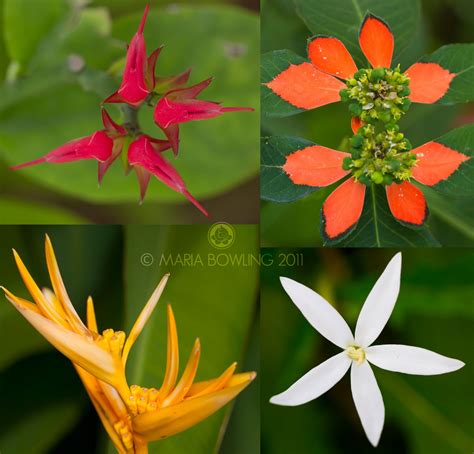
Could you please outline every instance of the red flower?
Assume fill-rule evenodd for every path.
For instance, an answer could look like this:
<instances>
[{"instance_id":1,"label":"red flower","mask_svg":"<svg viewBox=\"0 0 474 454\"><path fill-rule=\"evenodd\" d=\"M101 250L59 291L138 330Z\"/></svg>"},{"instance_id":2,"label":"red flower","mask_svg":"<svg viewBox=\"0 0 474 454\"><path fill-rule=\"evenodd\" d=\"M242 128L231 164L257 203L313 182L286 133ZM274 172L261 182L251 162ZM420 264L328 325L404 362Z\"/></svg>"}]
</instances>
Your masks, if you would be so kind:
<instances>
[{"instance_id":1,"label":"red flower","mask_svg":"<svg viewBox=\"0 0 474 454\"><path fill-rule=\"evenodd\" d=\"M208 216L207 212L192 195L188 191L183 180L174 167L160 153L170 148L171 144L167 141L154 139L146 135L140 135L130 146L128 152L128 158L129 164L133 167L136 172L140 187L141 197L141 201L143 201L152 174L155 176L169 187L177 192L181 193L199 209L204 214Z\"/></svg>"},{"instance_id":2,"label":"red flower","mask_svg":"<svg viewBox=\"0 0 474 454\"><path fill-rule=\"evenodd\" d=\"M311 109L342 100L339 92L347 86L341 80L351 79L358 69L351 55L343 43L335 37L317 36L308 41L308 56L311 62L306 62L296 65L291 65L266 85L276 94L292 105L302 109ZM445 69L440 65L435 63L415 63L404 73L409 77L410 101L420 103L433 103L443 97L450 87L451 82L456 75ZM388 25L380 19L368 13L362 24L359 35L359 44L368 61L373 68L391 68L392 58L394 46L394 37Z\"/></svg>"},{"instance_id":3,"label":"red flower","mask_svg":"<svg viewBox=\"0 0 474 454\"><path fill-rule=\"evenodd\" d=\"M178 153L179 145L179 124L196 120L210 119L221 115L226 112L237 111L253 111L253 108L223 107L218 103L195 99L212 81L212 77L191 87L176 89L167 92L163 98L157 103L154 114L154 121L164 132L170 142L175 155Z\"/></svg>"},{"instance_id":4,"label":"red flower","mask_svg":"<svg viewBox=\"0 0 474 454\"><path fill-rule=\"evenodd\" d=\"M351 156L349 153L334 150L318 145L314 145L295 152L287 156L286 162L283 167L289 178L294 184L318 187L328 186L338 181L351 172L343 169L343 160ZM322 208L322 231L325 237L330 240L337 240L342 238L355 228L363 210L366 186L351 176L332 192L325 201ZM416 155L417 161L412 173L412 178L422 184L432 186L449 177L469 157L440 143L433 141L410 151ZM427 205L423 194L418 188L408 181L404 181L400 184L394 183L386 186L386 193L390 210L393 216L400 222L413 226L421 226L426 220L428 213Z\"/></svg>"},{"instance_id":5,"label":"red flower","mask_svg":"<svg viewBox=\"0 0 474 454\"><path fill-rule=\"evenodd\" d=\"M73 140L55 149L41 158L11 167L15 170L29 166L47 162L50 163L63 163L89 159L96 159L99 163L98 177L100 182L105 172L112 162L120 153L123 145L123 141L122 137L126 135L125 129L114 122L105 110L102 110L102 118L105 129L96 132L89 136Z\"/></svg>"},{"instance_id":6,"label":"red flower","mask_svg":"<svg viewBox=\"0 0 474 454\"><path fill-rule=\"evenodd\" d=\"M143 35L145 24L149 10L149 5L147 5L137 32L134 36L127 50L126 63L121 85L118 91L113 94L104 101L106 103L126 103L137 107L153 90L155 86L155 68L157 59L162 47L158 48L147 58L145 39Z\"/></svg>"}]
</instances>

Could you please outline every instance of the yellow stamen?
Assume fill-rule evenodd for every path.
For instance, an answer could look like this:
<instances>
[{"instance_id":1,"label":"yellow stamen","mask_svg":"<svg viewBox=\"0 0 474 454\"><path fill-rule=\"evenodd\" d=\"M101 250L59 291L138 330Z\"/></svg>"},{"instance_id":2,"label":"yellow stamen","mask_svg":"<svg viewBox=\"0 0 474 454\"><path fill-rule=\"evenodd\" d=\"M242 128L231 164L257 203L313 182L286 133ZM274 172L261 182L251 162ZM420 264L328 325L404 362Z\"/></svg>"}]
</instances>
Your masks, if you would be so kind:
<instances>
[{"instance_id":1,"label":"yellow stamen","mask_svg":"<svg viewBox=\"0 0 474 454\"><path fill-rule=\"evenodd\" d=\"M91 296L89 296L87 300L87 323L88 329L95 333L98 333L98 327L95 313L93 300Z\"/></svg>"},{"instance_id":2,"label":"yellow stamen","mask_svg":"<svg viewBox=\"0 0 474 454\"><path fill-rule=\"evenodd\" d=\"M166 398L175 385L177 379L179 367L179 355L178 338L176 324L173 312L171 307L169 304L167 309L168 321L168 340L167 361L167 365L165 375L162 386L160 389L160 395L162 399Z\"/></svg>"},{"instance_id":3,"label":"yellow stamen","mask_svg":"<svg viewBox=\"0 0 474 454\"><path fill-rule=\"evenodd\" d=\"M351 346L346 349L346 352L350 358L360 364L365 360L365 352L363 348L358 346Z\"/></svg>"}]
</instances>

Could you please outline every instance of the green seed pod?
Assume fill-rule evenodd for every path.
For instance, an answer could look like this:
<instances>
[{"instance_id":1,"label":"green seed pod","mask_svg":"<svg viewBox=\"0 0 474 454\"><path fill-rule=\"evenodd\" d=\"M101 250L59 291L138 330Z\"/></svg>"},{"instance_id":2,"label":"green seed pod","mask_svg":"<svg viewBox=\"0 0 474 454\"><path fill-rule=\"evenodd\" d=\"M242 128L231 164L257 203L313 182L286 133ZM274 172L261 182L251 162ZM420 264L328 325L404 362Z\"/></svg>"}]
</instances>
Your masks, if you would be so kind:
<instances>
[{"instance_id":1,"label":"green seed pod","mask_svg":"<svg viewBox=\"0 0 474 454\"><path fill-rule=\"evenodd\" d=\"M400 161L396 160L390 160L388 164L392 171L394 172L399 170L402 164Z\"/></svg>"},{"instance_id":2,"label":"green seed pod","mask_svg":"<svg viewBox=\"0 0 474 454\"><path fill-rule=\"evenodd\" d=\"M353 116L360 116L363 110L362 109L361 105L356 101L357 102L352 102L349 106L349 110Z\"/></svg>"},{"instance_id":3,"label":"green seed pod","mask_svg":"<svg viewBox=\"0 0 474 454\"><path fill-rule=\"evenodd\" d=\"M351 137L351 145L355 148L359 148L363 145L364 141L364 139L361 135L357 134Z\"/></svg>"},{"instance_id":4,"label":"green seed pod","mask_svg":"<svg viewBox=\"0 0 474 454\"><path fill-rule=\"evenodd\" d=\"M405 86L398 92L399 96L405 97L408 96L411 92L411 91L408 86Z\"/></svg>"},{"instance_id":5,"label":"green seed pod","mask_svg":"<svg viewBox=\"0 0 474 454\"><path fill-rule=\"evenodd\" d=\"M383 178L383 184L387 186L391 185L393 183L393 179L390 175L386 174Z\"/></svg>"},{"instance_id":6,"label":"green seed pod","mask_svg":"<svg viewBox=\"0 0 474 454\"><path fill-rule=\"evenodd\" d=\"M370 178L365 174L364 174L359 177L359 182L367 186L371 186L372 182Z\"/></svg>"},{"instance_id":7,"label":"green seed pod","mask_svg":"<svg viewBox=\"0 0 474 454\"><path fill-rule=\"evenodd\" d=\"M343 89L341 90L340 90L339 94L341 98L342 102L347 102L349 99L349 93L348 89Z\"/></svg>"},{"instance_id":8,"label":"green seed pod","mask_svg":"<svg viewBox=\"0 0 474 454\"><path fill-rule=\"evenodd\" d=\"M361 156L361 150L358 148L351 148L350 152L353 159L359 159Z\"/></svg>"},{"instance_id":9,"label":"green seed pod","mask_svg":"<svg viewBox=\"0 0 474 454\"><path fill-rule=\"evenodd\" d=\"M391 111L385 110L378 112L378 116L381 121L385 123L387 123L391 121L392 120L392 116L390 112Z\"/></svg>"},{"instance_id":10,"label":"green seed pod","mask_svg":"<svg viewBox=\"0 0 474 454\"><path fill-rule=\"evenodd\" d=\"M343 168L345 170L350 170L352 162L352 159L349 157L347 157L343 159L342 169Z\"/></svg>"},{"instance_id":11,"label":"green seed pod","mask_svg":"<svg viewBox=\"0 0 474 454\"><path fill-rule=\"evenodd\" d=\"M377 69L373 69L370 74L369 79L372 82L377 82L385 77L386 73L384 68L375 68Z\"/></svg>"},{"instance_id":12,"label":"green seed pod","mask_svg":"<svg viewBox=\"0 0 474 454\"><path fill-rule=\"evenodd\" d=\"M399 126L395 123L388 123L385 127L386 130L390 132L398 132L399 130Z\"/></svg>"},{"instance_id":13,"label":"green seed pod","mask_svg":"<svg viewBox=\"0 0 474 454\"><path fill-rule=\"evenodd\" d=\"M403 102L401 107L404 112L407 112L409 109L411 105L411 102L407 97Z\"/></svg>"},{"instance_id":14,"label":"green seed pod","mask_svg":"<svg viewBox=\"0 0 474 454\"><path fill-rule=\"evenodd\" d=\"M359 80L360 80L361 77L365 74L365 70L363 69L361 69L357 71L354 75L354 79Z\"/></svg>"},{"instance_id":15,"label":"green seed pod","mask_svg":"<svg viewBox=\"0 0 474 454\"><path fill-rule=\"evenodd\" d=\"M379 184L383 183L384 179L383 173L376 171L372 173L371 178L371 179L374 183Z\"/></svg>"}]
</instances>

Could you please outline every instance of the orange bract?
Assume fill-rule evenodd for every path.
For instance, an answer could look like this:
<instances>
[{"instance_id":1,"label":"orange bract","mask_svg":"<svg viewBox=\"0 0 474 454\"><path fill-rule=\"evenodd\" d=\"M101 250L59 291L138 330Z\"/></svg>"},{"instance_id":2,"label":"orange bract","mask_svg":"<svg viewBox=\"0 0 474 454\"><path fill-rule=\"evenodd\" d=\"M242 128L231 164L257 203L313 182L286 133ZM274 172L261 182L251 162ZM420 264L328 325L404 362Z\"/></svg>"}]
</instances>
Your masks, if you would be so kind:
<instances>
[{"instance_id":1,"label":"orange bract","mask_svg":"<svg viewBox=\"0 0 474 454\"><path fill-rule=\"evenodd\" d=\"M433 63L414 63L406 72L410 79L410 86L411 93L408 98L413 102L430 104L435 102L444 96L448 90L452 80L456 75L443 68L439 64Z\"/></svg>"},{"instance_id":2,"label":"orange bract","mask_svg":"<svg viewBox=\"0 0 474 454\"><path fill-rule=\"evenodd\" d=\"M319 145L315 145L295 152L289 155L283 168L294 184L307 185L317 187L327 186L339 180L349 173L349 172L342 169L342 162L344 158L350 156L350 154L330 149Z\"/></svg>"},{"instance_id":3,"label":"orange bract","mask_svg":"<svg viewBox=\"0 0 474 454\"><path fill-rule=\"evenodd\" d=\"M299 108L306 109L310 109L322 106L331 103L340 101L339 91L344 88L345 84L333 77L318 70L310 63L304 63L297 65L291 65L285 70L279 74L270 82L265 84L275 93L289 103Z\"/></svg>"},{"instance_id":4,"label":"orange bract","mask_svg":"<svg viewBox=\"0 0 474 454\"><path fill-rule=\"evenodd\" d=\"M406 181L400 184L393 184L387 187L386 190L389 207L393 215L397 220L411 224L420 226L425 222L428 212L425 198L422 192L412 184Z\"/></svg>"},{"instance_id":5,"label":"orange bract","mask_svg":"<svg viewBox=\"0 0 474 454\"><path fill-rule=\"evenodd\" d=\"M412 151L417 155L417 164L413 170L413 178L423 184L430 186L434 185L447 178L456 171L462 162L467 161L469 157L448 147L436 142L429 142Z\"/></svg>"},{"instance_id":6,"label":"orange bract","mask_svg":"<svg viewBox=\"0 0 474 454\"><path fill-rule=\"evenodd\" d=\"M381 20L373 16L369 15L362 25L359 36L359 44L364 54L371 65L375 68L381 67L384 68L390 68L391 64L394 47L394 37L389 27Z\"/></svg>"},{"instance_id":7,"label":"orange bract","mask_svg":"<svg viewBox=\"0 0 474 454\"><path fill-rule=\"evenodd\" d=\"M332 192L323 204L322 211L324 226L324 232L327 237L332 240L336 238L347 231L357 223L361 215L363 209L366 186L358 182L357 183L354 178L350 178Z\"/></svg>"},{"instance_id":8,"label":"orange bract","mask_svg":"<svg viewBox=\"0 0 474 454\"><path fill-rule=\"evenodd\" d=\"M345 79L351 78L357 70L357 67L352 57L347 49L341 41L336 38L328 37L317 37L309 43L308 50L308 54L310 59L316 67L322 71L326 72L340 78Z\"/></svg>"}]
</instances>

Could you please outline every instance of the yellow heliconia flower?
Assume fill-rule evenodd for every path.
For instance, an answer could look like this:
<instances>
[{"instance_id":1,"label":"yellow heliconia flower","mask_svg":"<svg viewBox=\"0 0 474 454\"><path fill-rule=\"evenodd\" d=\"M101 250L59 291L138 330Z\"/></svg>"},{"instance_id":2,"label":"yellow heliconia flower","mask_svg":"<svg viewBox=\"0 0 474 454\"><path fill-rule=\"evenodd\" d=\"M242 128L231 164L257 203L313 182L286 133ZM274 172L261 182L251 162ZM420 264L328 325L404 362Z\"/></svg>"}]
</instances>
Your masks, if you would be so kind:
<instances>
[{"instance_id":1,"label":"yellow heliconia flower","mask_svg":"<svg viewBox=\"0 0 474 454\"><path fill-rule=\"evenodd\" d=\"M40 290L15 250L13 252L18 269L34 303L18 297L2 286L5 296L14 306L47 340L72 361L107 432L120 454L137 454L148 453L148 442L168 437L185 430L201 421L221 408L240 393L257 375L253 372L235 374L236 362L227 368L220 376L212 380L194 383L201 353L200 340L196 339L182 377L178 381L179 361L178 337L175 319L171 306L167 307L168 331L167 364L163 382L160 388L144 388L136 385L128 386L125 372L126 362L132 346L138 337L155 308L169 277L167 273L161 280L138 317L128 336L124 332L107 329L99 334L92 297L87 300L87 324L83 323L74 308L65 288L50 239L46 236L45 246L46 260L53 290L46 289Z\"/></svg>"}]
</instances>

